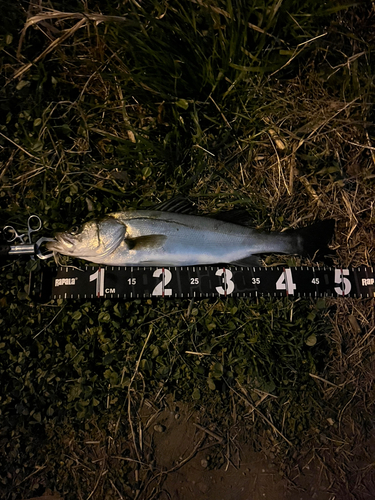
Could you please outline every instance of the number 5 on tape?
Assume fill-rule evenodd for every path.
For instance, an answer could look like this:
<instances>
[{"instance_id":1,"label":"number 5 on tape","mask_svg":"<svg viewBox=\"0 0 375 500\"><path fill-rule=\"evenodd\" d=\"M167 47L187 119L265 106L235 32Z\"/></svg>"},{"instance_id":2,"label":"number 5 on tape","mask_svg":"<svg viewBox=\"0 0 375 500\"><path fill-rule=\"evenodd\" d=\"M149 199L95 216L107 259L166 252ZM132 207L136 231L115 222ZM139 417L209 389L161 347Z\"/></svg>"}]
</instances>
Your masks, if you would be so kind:
<instances>
[{"instance_id":1,"label":"number 5 on tape","mask_svg":"<svg viewBox=\"0 0 375 500\"><path fill-rule=\"evenodd\" d=\"M344 277L344 276L348 276L350 274L349 269L335 269L335 284L340 286L336 286L334 289L337 294L340 295L344 296L349 294L351 290L351 283L349 279Z\"/></svg>"}]
</instances>

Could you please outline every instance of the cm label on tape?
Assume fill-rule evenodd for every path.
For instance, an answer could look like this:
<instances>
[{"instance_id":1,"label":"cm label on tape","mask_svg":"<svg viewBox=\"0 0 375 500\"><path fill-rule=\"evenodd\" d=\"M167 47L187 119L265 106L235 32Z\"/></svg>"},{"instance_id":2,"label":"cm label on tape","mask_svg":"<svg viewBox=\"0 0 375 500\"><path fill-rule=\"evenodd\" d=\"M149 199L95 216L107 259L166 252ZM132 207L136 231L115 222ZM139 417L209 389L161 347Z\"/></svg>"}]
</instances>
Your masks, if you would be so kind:
<instances>
[{"instance_id":1,"label":"cm label on tape","mask_svg":"<svg viewBox=\"0 0 375 500\"><path fill-rule=\"evenodd\" d=\"M205 266L175 267L100 267L88 266L81 270L64 266L57 270L52 283L52 298L88 298L101 297L146 298L155 297L186 298L193 297L202 298L219 296L246 297L268 296L275 297L289 296L294 297L375 297L375 278L373 268L363 266L358 268L346 269L315 267L296 267L292 268L272 267Z\"/></svg>"}]
</instances>

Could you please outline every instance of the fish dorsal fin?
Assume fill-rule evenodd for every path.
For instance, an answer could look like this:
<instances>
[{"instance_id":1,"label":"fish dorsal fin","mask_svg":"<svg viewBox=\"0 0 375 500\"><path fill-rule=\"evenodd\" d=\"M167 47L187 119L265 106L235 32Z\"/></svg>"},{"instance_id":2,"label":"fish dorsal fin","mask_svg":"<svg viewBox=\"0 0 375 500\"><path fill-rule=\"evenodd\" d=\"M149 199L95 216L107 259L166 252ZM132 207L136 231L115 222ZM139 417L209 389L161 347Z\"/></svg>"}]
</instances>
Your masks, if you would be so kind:
<instances>
[{"instance_id":1,"label":"fish dorsal fin","mask_svg":"<svg viewBox=\"0 0 375 500\"><path fill-rule=\"evenodd\" d=\"M152 207L152 210L168 212L179 213L183 214L194 215L197 213L195 208L195 204L190 200L181 196L176 196L178 197L173 198L162 203L156 205Z\"/></svg>"},{"instance_id":2,"label":"fish dorsal fin","mask_svg":"<svg viewBox=\"0 0 375 500\"><path fill-rule=\"evenodd\" d=\"M228 222L233 223L238 225L254 227L256 224L253 218L249 214L246 210L242 209L235 209L224 212L219 212L210 216L210 217L224 222Z\"/></svg>"},{"instance_id":3,"label":"fish dorsal fin","mask_svg":"<svg viewBox=\"0 0 375 500\"><path fill-rule=\"evenodd\" d=\"M147 249L160 248L166 240L167 236L163 235L159 235L155 234L156 235L147 235L134 238L125 238L125 242L129 250L142 250Z\"/></svg>"}]
</instances>

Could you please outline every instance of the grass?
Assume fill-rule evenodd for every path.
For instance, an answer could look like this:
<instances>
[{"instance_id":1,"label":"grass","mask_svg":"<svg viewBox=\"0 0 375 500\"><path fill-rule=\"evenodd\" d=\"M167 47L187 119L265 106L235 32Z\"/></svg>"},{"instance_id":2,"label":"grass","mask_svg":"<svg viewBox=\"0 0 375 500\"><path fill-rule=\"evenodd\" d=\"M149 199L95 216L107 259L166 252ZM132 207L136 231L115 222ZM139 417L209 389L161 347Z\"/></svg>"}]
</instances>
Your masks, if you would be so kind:
<instances>
[{"instance_id":1,"label":"grass","mask_svg":"<svg viewBox=\"0 0 375 500\"><path fill-rule=\"evenodd\" d=\"M336 266L373 265L374 218L373 67L370 48L374 40L372 3L329 4L306 0L278 2L182 1L171 2L129 2L116 9L109 5L49 2L38 7L15 2L3 14L4 30L0 38L2 87L0 95L0 221L22 227L29 213L42 216L46 235L126 206L145 207L183 193L195 200L203 214L236 207L247 209L257 227L274 230L304 225L317 218L336 218ZM1 268L0 314L1 432L0 479L5 498L15 499L56 487L65 498L128 498L139 488L138 498L147 498L147 483L154 475L136 434L141 408L147 403L157 410L163 406L165 396L191 401L202 416L202 421L235 434L246 432L246 439L272 453L286 476L297 458L310 454L320 460L337 491L353 490L353 469L360 456L358 449L372 429L373 340L374 312L372 300L282 301L199 301L61 302L38 304L27 298L28 272L36 264L21 259L4 262ZM141 484L132 482L134 470L143 477ZM109 472L102 478L102 464L104 459ZM342 452L340 463L334 456L338 448Z\"/></svg>"}]
</instances>

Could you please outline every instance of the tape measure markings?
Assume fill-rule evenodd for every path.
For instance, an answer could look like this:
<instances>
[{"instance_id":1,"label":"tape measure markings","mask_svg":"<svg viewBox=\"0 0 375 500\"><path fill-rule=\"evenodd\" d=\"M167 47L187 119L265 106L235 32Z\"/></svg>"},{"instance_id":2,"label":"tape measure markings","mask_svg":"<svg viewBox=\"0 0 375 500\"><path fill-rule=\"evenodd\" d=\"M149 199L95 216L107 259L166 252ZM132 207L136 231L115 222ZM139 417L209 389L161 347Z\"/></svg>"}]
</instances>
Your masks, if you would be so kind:
<instances>
[{"instance_id":1,"label":"tape measure markings","mask_svg":"<svg viewBox=\"0 0 375 500\"><path fill-rule=\"evenodd\" d=\"M93 298L97 297L112 298L143 298L160 297L171 298L248 297L268 296L272 297L310 297L315 298L331 296L336 297L375 297L374 273L372 267L361 267L354 269L342 269L322 267L258 267L241 267L209 266L179 267L118 267L108 266L100 267L88 266L82 271L63 266L57 270L52 283L52 298Z\"/></svg>"}]
</instances>

